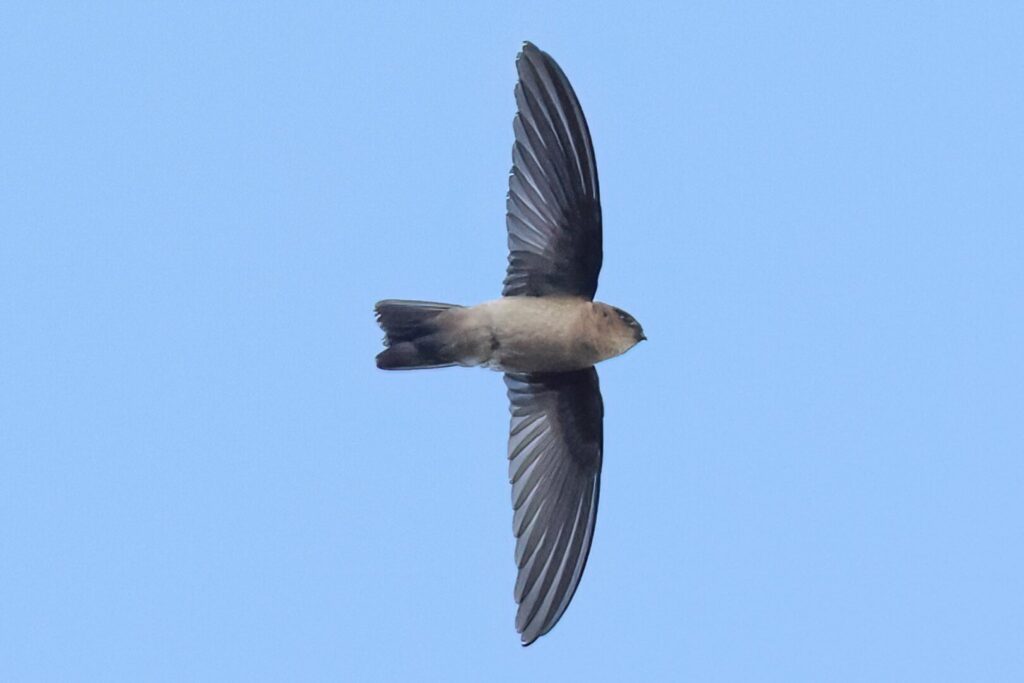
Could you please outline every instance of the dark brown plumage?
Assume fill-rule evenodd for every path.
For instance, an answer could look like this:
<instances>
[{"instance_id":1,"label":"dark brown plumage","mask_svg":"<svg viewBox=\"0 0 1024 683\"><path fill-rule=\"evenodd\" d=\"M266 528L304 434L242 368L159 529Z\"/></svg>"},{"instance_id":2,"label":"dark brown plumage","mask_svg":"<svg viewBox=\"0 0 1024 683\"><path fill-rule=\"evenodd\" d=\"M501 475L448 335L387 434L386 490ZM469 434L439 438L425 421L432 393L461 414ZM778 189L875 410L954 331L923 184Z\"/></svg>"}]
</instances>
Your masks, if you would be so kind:
<instances>
[{"instance_id":1,"label":"dark brown plumage","mask_svg":"<svg viewBox=\"0 0 1024 683\"><path fill-rule=\"evenodd\" d=\"M518 573L514 594L519 607L515 625L526 646L555 626L574 596L587 561L595 527L603 449L603 406L595 364L623 353L645 338L640 324L625 311L593 300L602 261L602 222L596 162L587 123L571 85L553 58L527 42L517 59L515 139L506 210L509 262L501 298L470 307L430 302L386 300L376 304L377 320L386 333L385 348L377 357L377 366L389 370L442 367L451 365L482 366L504 372L512 416L508 452Z\"/></svg>"}]
</instances>

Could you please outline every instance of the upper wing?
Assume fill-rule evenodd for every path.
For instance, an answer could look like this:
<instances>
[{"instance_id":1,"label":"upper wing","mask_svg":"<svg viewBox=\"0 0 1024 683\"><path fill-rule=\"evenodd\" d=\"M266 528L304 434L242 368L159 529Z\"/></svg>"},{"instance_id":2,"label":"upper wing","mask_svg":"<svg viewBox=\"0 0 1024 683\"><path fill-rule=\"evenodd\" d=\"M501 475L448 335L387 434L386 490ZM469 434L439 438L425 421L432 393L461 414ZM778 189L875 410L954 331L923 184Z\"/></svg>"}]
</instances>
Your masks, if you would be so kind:
<instances>
[{"instance_id":1,"label":"upper wing","mask_svg":"<svg viewBox=\"0 0 1024 683\"><path fill-rule=\"evenodd\" d=\"M553 628L569 604L579 583L589 553L597 513L603 445L603 406L596 370L592 368L566 373L505 374L512 414L509 444L509 467L514 513L514 533L517 539L515 557L519 569L514 594L519 607L515 626L526 646Z\"/></svg>"},{"instance_id":2,"label":"upper wing","mask_svg":"<svg viewBox=\"0 0 1024 683\"><path fill-rule=\"evenodd\" d=\"M559 294L593 298L602 261L602 227L598 178L589 130L581 108L568 79L550 56L527 41L517 59L518 81L515 90L518 111L514 121L515 140L507 201L507 223L509 250L509 264L503 290L505 296L525 295L536 296Z\"/></svg>"}]
</instances>

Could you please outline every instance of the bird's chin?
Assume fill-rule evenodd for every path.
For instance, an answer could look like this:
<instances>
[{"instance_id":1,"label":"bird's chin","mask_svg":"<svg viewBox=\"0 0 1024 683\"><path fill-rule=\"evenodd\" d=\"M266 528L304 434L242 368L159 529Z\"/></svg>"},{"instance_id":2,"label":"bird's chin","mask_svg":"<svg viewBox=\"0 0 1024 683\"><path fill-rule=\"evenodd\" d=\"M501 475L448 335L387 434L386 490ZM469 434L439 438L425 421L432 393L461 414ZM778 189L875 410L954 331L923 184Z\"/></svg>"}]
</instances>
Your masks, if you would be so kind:
<instances>
[{"instance_id":1,"label":"bird's chin","mask_svg":"<svg viewBox=\"0 0 1024 683\"><path fill-rule=\"evenodd\" d=\"M622 353L624 353L634 348L639 344L641 340L637 339L631 342L627 348L622 351Z\"/></svg>"}]
</instances>

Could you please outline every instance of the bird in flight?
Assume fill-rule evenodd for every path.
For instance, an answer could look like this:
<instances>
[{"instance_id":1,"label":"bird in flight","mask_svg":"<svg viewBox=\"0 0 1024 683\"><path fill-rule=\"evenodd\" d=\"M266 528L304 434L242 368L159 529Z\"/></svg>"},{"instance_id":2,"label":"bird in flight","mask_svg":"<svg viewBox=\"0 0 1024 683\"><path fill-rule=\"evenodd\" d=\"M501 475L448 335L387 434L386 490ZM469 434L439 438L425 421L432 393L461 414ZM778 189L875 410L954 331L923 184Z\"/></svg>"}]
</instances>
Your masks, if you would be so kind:
<instances>
[{"instance_id":1,"label":"bird in flight","mask_svg":"<svg viewBox=\"0 0 1024 683\"><path fill-rule=\"evenodd\" d=\"M602 262L602 224L597 169L589 130L573 88L553 58L527 41L517 57L515 138L506 207L509 257L501 298L472 306L405 300L382 300L375 305L376 318L385 333L384 350L376 356L377 368L396 370L478 365L503 372L512 414L508 450L518 573L514 593L518 608L515 626L526 646L555 627L574 595L586 564L595 526L603 451L603 405L595 364L624 353L646 337L639 323L625 311L593 299Z\"/></svg>"}]
</instances>

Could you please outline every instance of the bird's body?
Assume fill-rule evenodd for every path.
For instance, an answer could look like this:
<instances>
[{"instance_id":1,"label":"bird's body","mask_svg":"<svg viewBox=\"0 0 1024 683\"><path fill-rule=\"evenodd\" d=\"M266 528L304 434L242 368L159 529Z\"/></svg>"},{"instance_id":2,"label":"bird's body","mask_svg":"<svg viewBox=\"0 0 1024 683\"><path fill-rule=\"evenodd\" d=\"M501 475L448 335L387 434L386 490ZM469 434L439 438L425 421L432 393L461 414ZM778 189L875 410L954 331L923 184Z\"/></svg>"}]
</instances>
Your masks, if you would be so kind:
<instances>
[{"instance_id":1,"label":"bird's body","mask_svg":"<svg viewBox=\"0 0 1024 683\"><path fill-rule=\"evenodd\" d=\"M527 296L509 296L468 307L454 306L441 310L426 323L425 333L419 335L421 348L428 351L430 362L404 366L399 364L389 367L398 354L389 349L381 354L378 364L383 368L396 369L441 365L482 366L495 370L514 373L563 372L582 369L623 353L639 341L638 334L622 317L622 312L606 304L568 296L531 297ZM377 304L380 310L403 306L415 306L416 302L384 301Z\"/></svg>"},{"instance_id":2,"label":"bird's body","mask_svg":"<svg viewBox=\"0 0 1024 683\"><path fill-rule=\"evenodd\" d=\"M508 453L518 574L514 594L519 605L515 625L527 646L555 626L574 596L586 563L595 526L603 451L603 403L594 364L623 353L645 338L641 327L627 312L593 300L603 256L601 211L596 166L589 131L577 98L563 72L550 56L527 42L517 59L515 140L506 209L509 263L501 298L470 307L424 301L386 300L376 303L377 320L386 333L385 348L376 358L377 366L388 371L453 366L481 366L504 372L511 413Z\"/></svg>"}]
</instances>

